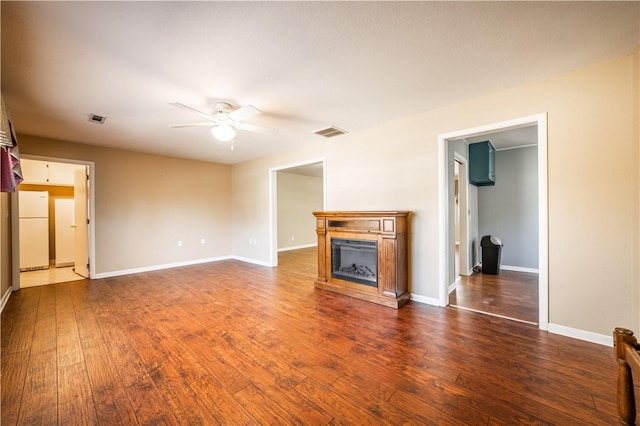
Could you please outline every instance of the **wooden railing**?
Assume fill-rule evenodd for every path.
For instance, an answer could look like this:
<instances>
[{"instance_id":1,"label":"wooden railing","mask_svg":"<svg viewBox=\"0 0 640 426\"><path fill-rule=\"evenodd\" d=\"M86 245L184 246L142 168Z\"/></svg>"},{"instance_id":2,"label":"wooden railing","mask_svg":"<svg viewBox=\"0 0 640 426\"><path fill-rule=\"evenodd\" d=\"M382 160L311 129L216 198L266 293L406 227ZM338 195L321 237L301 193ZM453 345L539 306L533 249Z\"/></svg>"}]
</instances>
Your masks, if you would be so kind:
<instances>
[{"instance_id":1,"label":"wooden railing","mask_svg":"<svg viewBox=\"0 0 640 426\"><path fill-rule=\"evenodd\" d=\"M622 328L616 328L613 333L614 341L614 351L618 364L617 402L619 417L621 422L626 425L636 425L636 403L634 389L633 377L640 379L640 346L634 336L632 331Z\"/></svg>"}]
</instances>

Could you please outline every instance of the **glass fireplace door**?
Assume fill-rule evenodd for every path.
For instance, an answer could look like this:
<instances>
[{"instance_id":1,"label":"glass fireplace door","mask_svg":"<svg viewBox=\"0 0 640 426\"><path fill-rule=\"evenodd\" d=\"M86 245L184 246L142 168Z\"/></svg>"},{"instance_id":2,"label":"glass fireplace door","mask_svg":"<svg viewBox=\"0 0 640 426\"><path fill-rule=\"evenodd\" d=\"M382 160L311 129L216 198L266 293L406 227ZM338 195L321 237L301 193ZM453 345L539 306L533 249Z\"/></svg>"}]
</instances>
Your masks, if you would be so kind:
<instances>
[{"instance_id":1,"label":"glass fireplace door","mask_svg":"<svg viewBox=\"0 0 640 426\"><path fill-rule=\"evenodd\" d=\"M332 277L368 286L377 287L377 242L368 240L359 240L331 238L331 271Z\"/></svg>"}]
</instances>

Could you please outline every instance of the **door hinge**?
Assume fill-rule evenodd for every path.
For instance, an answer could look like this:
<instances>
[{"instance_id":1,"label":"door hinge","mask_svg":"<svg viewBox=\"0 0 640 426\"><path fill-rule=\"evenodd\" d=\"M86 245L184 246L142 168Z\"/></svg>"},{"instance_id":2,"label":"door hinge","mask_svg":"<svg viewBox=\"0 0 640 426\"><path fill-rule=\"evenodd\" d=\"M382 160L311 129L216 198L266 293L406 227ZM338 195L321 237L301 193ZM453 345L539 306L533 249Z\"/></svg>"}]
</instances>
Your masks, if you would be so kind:
<instances>
[{"instance_id":1,"label":"door hinge","mask_svg":"<svg viewBox=\"0 0 640 426\"><path fill-rule=\"evenodd\" d=\"M90 219L87 219L87 225L90 224Z\"/></svg>"}]
</instances>

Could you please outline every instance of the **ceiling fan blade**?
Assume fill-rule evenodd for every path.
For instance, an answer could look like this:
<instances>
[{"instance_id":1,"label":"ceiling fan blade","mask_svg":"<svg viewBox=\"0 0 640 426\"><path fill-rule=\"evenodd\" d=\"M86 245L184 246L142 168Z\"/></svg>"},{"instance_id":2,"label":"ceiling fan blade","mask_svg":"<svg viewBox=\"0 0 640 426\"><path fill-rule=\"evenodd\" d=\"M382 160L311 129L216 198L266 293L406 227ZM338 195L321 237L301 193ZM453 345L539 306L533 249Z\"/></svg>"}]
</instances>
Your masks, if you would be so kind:
<instances>
[{"instance_id":1,"label":"ceiling fan blade","mask_svg":"<svg viewBox=\"0 0 640 426\"><path fill-rule=\"evenodd\" d=\"M195 112L210 118L213 114L208 113L178 102L170 102L169 105L175 106L184 109L194 112Z\"/></svg>"},{"instance_id":2,"label":"ceiling fan blade","mask_svg":"<svg viewBox=\"0 0 640 426\"><path fill-rule=\"evenodd\" d=\"M239 129L248 131L253 132L265 134L274 134L278 132L278 129L265 127L251 124L247 123L238 123L235 127Z\"/></svg>"},{"instance_id":3,"label":"ceiling fan blade","mask_svg":"<svg viewBox=\"0 0 640 426\"><path fill-rule=\"evenodd\" d=\"M190 123L171 125L168 127L173 128L180 128L184 127L201 126L211 126L216 124L213 122L198 122L196 123Z\"/></svg>"},{"instance_id":4,"label":"ceiling fan blade","mask_svg":"<svg viewBox=\"0 0 640 426\"><path fill-rule=\"evenodd\" d=\"M261 114L261 111L251 105L247 104L232 112L227 116L234 121L243 121L247 119L255 116Z\"/></svg>"}]
</instances>

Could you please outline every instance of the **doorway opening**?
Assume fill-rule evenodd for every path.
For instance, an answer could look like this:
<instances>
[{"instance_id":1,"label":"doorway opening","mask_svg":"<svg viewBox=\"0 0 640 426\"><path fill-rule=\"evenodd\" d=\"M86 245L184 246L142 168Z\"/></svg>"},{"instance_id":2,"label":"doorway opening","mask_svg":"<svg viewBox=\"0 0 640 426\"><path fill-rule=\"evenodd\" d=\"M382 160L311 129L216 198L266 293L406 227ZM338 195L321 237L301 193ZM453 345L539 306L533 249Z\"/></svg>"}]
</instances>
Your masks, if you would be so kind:
<instances>
[{"instance_id":1,"label":"doorway opening","mask_svg":"<svg viewBox=\"0 0 640 426\"><path fill-rule=\"evenodd\" d=\"M326 182L325 159L316 159L308 161L287 165L270 169L270 267L280 266L282 260L286 260L286 266L283 261L281 265L293 270L297 269L304 274L317 273L317 238L315 230L315 219L312 212L326 210Z\"/></svg>"},{"instance_id":2,"label":"doorway opening","mask_svg":"<svg viewBox=\"0 0 640 426\"><path fill-rule=\"evenodd\" d=\"M14 236L12 243L12 276L14 289L78 280L92 277L94 269L93 264L94 242L93 187L92 175L93 163L73 160L46 157L24 156L21 163L24 177L12 199L12 232Z\"/></svg>"},{"instance_id":3,"label":"doorway opening","mask_svg":"<svg viewBox=\"0 0 640 426\"><path fill-rule=\"evenodd\" d=\"M458 168L458 178L461 174L459 166L455 165L455 152L463 153L469 141L475 142L491 134L535 126L537 133L536 138L537 152L537 231L538 245L537 255L538 259L537 290L537 324L540 329L548 329L548 246L547 191L547 140L546 113L448 133L439 135L440 165L440 189L439 246L441 255L439 265L439 302L442 307L450 304L450 293L455 290L457 274L455 256L456 227L455 222L455 169ZM459 215L460 225L466 222L469 230L469 238L464 247L460 237L460 253L468 254L470 260L468 267L472 272L479 262L480 245L478 225L476 192L472 191L467 197L470 204L467 209L468 217ZM459 271L465 271L461 265Z\"/></svg>"}]
</instances>

